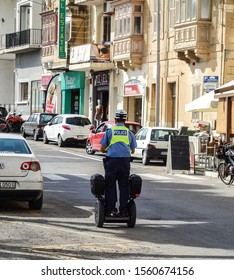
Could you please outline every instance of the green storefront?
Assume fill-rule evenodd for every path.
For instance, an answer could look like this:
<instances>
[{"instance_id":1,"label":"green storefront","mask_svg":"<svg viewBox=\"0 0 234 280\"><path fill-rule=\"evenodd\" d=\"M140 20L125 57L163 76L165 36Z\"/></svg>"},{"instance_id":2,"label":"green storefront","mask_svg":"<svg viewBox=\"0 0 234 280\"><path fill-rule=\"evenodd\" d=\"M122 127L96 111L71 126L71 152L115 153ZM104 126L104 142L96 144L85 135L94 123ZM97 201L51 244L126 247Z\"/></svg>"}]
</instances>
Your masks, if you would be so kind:
<instances>
[{"instance_id":1,"label":"green storefront","mask_svg":"<svg viewBox=\"0 0 234 280\"><path fill-rule=\"evenodd\" d=\"M65 72L60 74L61 82L62 105L62 114L70 113L75 114L84 114L84 97L85 77L85 73L83 72L72 71L70 72Z\"/></svg>"}]
</instances>

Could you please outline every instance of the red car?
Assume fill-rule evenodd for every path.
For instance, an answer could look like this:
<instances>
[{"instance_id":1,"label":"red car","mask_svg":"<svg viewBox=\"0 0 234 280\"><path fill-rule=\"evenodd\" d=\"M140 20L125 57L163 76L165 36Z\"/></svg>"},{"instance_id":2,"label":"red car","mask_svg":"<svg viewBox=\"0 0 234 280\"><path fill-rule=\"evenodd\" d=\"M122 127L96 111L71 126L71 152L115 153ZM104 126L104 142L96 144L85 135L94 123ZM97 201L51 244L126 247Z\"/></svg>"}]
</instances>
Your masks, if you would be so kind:
<instances>
[{"instance_id":1,"label":"red car","mask_svg":"<svg viewBox=\"0 0 234 280\"><path fill-rule=\"evenodd\" d=\"M102 123L97 127L98 128L92 130L86 142L86 152L91 155L95 153L96 151L100 151L101 147L100 142L106 130L112 127L115 123L115 121L106 121ZM129 128L135 135L141 127L142 127L140 123L130 121L126 121L125 124L125 126Z\"/></svg>"}]
</instances>

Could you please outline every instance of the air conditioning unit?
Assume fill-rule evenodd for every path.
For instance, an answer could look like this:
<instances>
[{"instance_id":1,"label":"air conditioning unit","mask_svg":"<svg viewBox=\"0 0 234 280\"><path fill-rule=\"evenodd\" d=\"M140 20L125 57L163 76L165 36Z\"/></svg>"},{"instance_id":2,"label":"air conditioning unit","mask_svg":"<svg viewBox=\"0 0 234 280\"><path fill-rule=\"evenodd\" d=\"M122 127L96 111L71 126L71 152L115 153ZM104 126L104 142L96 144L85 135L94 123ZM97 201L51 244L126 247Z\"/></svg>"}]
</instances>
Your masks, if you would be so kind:
<instances>
[{"instance_id":1,"label":"air conditioning unit","mask_svg":"<svg viewBox=\"0 0 234 280\"><path fill-rule=\"evenodd\" d=\"M114 9L111 4L110 2L104 2L103 7L103 13L108 14L113 14L114 13Z\"/></svg>"}]
</instances>

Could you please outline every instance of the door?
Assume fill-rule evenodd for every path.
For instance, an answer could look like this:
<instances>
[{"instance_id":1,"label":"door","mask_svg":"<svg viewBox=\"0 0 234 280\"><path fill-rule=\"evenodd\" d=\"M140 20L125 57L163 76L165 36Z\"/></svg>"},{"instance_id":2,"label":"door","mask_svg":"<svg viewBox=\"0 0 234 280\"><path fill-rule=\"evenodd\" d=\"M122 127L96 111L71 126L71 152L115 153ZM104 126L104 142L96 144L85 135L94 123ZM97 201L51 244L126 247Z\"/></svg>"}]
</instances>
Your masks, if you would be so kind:
<instances>
[{"instance_id":1,"label":"door","mask_svg":"<svg viewBox=\"0 0 234 280\"><path fill-rule=\"evenodd\" d=\"M147 142L146 137L147 139L147 134L149 130L148 128L142 128L136 135L137 148L135 150L135 154L134 152L133 157L143 158L142 157L143 150L147 147Z\"/></svg>"},{"instance_id":2,"label":"door","mask_svg":"<svg viewBox=\"0 0 234 280\"><path fill-rule=\"evenodd\" d=\"M71 92L71 113L74 114L79 114L80 110L80 93L79 89L73 89Z\"/></svg>"},{"instance_id":3,"label":"door","mask_svg":"<svg viewBox=\"0 0 234 280\"><path fill-rule=\"evenodd\" d=\"M104 128L106 128L106 124L104 123L102 123L96 130L96 132L92 140L92 145L94 150L100 150L101 146L100 142L103 136L106 129Z\"/></svg>"}]
</instances>

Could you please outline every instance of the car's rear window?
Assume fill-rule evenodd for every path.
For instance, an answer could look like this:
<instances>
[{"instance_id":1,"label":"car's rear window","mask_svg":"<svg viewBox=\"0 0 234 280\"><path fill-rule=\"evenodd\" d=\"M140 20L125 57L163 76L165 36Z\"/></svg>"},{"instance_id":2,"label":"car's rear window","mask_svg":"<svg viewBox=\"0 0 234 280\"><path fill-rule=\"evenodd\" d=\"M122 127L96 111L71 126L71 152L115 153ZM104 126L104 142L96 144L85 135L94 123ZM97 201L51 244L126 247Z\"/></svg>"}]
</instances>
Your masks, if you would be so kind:
<instances>
[{"instance_id":1,"label":"car's rear window","mask_svg":"<svg viewBox=\"0 0 234 280\"><path fill-rule=\"evenodd\" d=\"M52 120L53 117L54 119L55 115L46 115L42 114L41 116L41 120L39 121L43 124L46 124Z\"/></svg>"},{"instance_id":2,"label":"car's rear window","mask_svg":"<svg viewBox=\"0 0 234 280\"><path fill-rule=\"evenodd\" d=\"M172 135L177 135L178 133L178 131L174 130L158 129L153 129L151 132L151 138L149 138L153 141L167 141L169 140L169 136Z\"/></svg>"},{"instance_id":3,"label":"car's rear window","mask_svg":"<svg viewBox=\"0 0 234 280\"><path fill-rule=\"evenodd\" d=\"M31 151L29 147L25 141L20 139L12 139L0 138L0 154L3 153L10 153L27 154L31 154Z\"/></svg>"},{"instance_id":4,"label":"car's rear window","mask_svg":"<svg viewBox=\"0 0 234 280\"><path fill-rule=\"evenodd\" d=\"M88 118L76 117L69 117L71 118L67 118L66 121L67 124L79 126L83 126L91 124L90 120Z\"/></svg>"}]
</instances>

